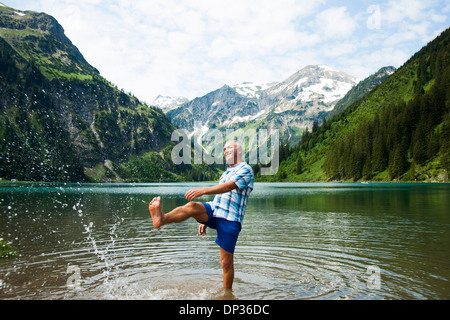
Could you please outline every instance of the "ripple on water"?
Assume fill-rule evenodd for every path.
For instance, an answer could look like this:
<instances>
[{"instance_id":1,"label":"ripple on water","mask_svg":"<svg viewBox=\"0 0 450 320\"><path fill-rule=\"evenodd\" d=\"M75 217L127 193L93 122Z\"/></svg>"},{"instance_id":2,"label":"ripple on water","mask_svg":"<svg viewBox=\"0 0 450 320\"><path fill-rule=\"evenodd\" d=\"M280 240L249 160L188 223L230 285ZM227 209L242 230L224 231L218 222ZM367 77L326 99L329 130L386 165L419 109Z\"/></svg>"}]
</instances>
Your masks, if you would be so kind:
<instances>
[{"instance_id":1,"label":"ripple on water","mask_svg":"<svg viewBox=\"0 0 450 320\"><path fill-rule=\"evenodd\" d=\"M124 221L120 226L106 225L101 228L91 228L82 241L71 243L61 243L51 248L40 246L41 253L26 254L15 262L2 284L6 289L9 282L14 283L14 277L25 277L21 283L9 286L11 296L23 298L100 299L212 299L231 298L222 292L222 273L219 261L219 251L214 242L216 232L212 231L205 238L195 235L195 224L172 226L166 230L156 230L145 227L135 233L134 237L121 235L122 228L129 229L125 224L139 225L134 221ZM382 290L368 290L367 285L367 266L381 262L373 259L375 252L361 249L361 244L351 237L347 239L318 236L314 238L300 234L292 234L287 237L273 236L273 234L261 232L256 236L251 233L243 233L239 241L235 257L235 284L232 299L373 299L389 297L389 293ZM80 286L77 290L67 288L67 280L71 274L66 271L69 265L77 266L80 271ZM391 270L386 274L395 284L404 281L403 277ZM386 254L383 249L380 255Z\"/></svg>"},{"instance_id":2,"label":"ripple on water","mask_svg":"<svg viewBox=\"0 0 450 320\"><path fill-rule=\"evenodd\" d=\"M169 236L161 232L143 237L127 238L118 237L112 246L110 238L96 234L96 251L87 240L68 248L64 243L54 247L52 251L19 258L9 268L8 276L3 278L4 299L10 297L29 299L39 298L46 299L213 299L231 298L221 291L222 275L217 247L214 243L214 234L204 237L184 235ZM346 246L344 251L342 244L335 247L313 245L309 242L299 240L296 246L280 241L276 245L266 246L263 239L259 241L250 241L252 237L244 237L238 245L235 257L235 283L232 298L241 299L367 299L396 298L389 293L389 283L398 286L408 280L406 276L397 273L391 269L382 273L384 284L379 290L370 290L367 286L367 267L376 262L366 256L366 251ZM81 279L79 289L67 289L68 265L79 266ZM13 279L21 276L21 285ZM421 297L416 292L414 297Z\"/></svg>"},{"instance_id":3,"label":"ripple on water","mask_svg":"<svg viewBox=\"0 0 450 320\"><path fill-rule=\"evenodd\" d=\"M360 199L361 193L349 190L333 193L316 190L299 191L291 188L275 197L272 189L249 205L235 256L235 280L233 296L224 295L222 289L222 273L214 230L205 237L196 236L197 222L188 222L155 230L149 221L147 204L143 196L116 192L113 196L105 192L87 191L80 196L74 189L65 196L49 192L23 197L23 194L2 196L0 205L4 207L0 226L6 226L6 236L18 237L16 244L21 254L19 258L0 260L0 298L7 299L227 299L424 299L448 297L448 285L448 224L444 214L413 217L408 198L402 202L391 196L392 205L373 208L377 193L364 193L367 203L356 202L352 212L349 208L350 200ZM182 190L167 191L166 208L185 203L179 196ZM77 266L80 272L79 286L74 289L68 288L67 281L74 272L68 272L68 266ZM370 288L370 281L374 275L371 266L379 267L381 284L379 288ZM148 193L148 187L142 185L142 194ZM445 197L441 196L436 203L445 203Z\"/></svg>"}]
</instances>

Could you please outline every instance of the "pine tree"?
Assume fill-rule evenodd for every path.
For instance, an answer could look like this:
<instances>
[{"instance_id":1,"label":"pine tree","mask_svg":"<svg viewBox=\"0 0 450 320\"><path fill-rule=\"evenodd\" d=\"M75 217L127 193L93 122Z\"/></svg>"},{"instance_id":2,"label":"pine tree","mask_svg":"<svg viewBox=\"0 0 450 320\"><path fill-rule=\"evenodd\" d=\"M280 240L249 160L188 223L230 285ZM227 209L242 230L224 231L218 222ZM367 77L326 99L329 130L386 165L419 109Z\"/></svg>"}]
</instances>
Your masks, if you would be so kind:
<instances>
[{"instance_id":1,"label":"pine tree","mask_svg":"<svg viewBox=\"0 0 450 320\"><path fill-rule=\"evenodd\" d=\"M299 153L296 163L296 172L297 174L301 174L301 173L303 169L303 160L300 154L301 153Z\"/></svg>"},{"instance_id":2,"label":"pine tree","mask_svg":"<svg viewBox=\"0 0 450 320\"><path fill-rule=\"evenodd\" d=\"M392 180L396 179L399 181L401 176L405 173L408 164L406 158L406 149L403 142L399 144L396 144L390 156L388 169L390 177Z\"/></svg>"},{"instance_id":3,"label":"pine tree","mask_svg":"<svg viewBox=\"0 0 450 320\"><path fill-rule=\"evenodd\" d=\"M427 154L427 158L430 159L434 158L438 152L440 148L440 136L439 132L435 133L436 132L431 132L429 136L428 143Z\"/></svg>"},{"instance_id":4,"label":"pine tree","mask_svg":"<svg viewBox=\"0 0 450 320\"><path fill-rule=\"evenodd\" d=\"M444 118L444 120L441 133L441 146L440 150L441 156L441 163L444 168L447 172L447 179L448 181L448 176L450 169L450 115L446 114Z\"/></svg>"},{"instance_id":5,"label":"pine tree","mask_svg":"<svg viewBox=\"0 0 450 320\"><path fill-rule=\"evenodd\" d=\"M424 163L427 159L427 154L426 131L426 124L424 118L422 117L419 122L415 131L414 132L412 139L412 156L415 162L416 163L420 165Z\"/></svg>"},{"instance_id":6,"label":"pine tree","mask_svg":"<svg viewBox=\"0 0 450 320\"><path fill-rule=\"evenodd\" d=\"M372 168L373 172L380 172L385 170L388 163L388 153L387 149L385 145L384 135L382 130L380 130L378 134L374 136L372 151Z\"/></svg>"},{"instance_id":7,"label":"pine tree","mask_svg":"<svg viewBox=\"0 0 450 320\"><path fill-rule=\"evenodd\" d=\"M314 120L312 128L312 133L316 132L318 130L319 126L318 120Z\"/></svg>"},{"instance_id":8,"label":"pine tree","mask_svg":"<svg viewBox=\"0 0 450 320\"><path fill-rule=\"evenodd\" d=\"M371 179L372 175L373 175L372 170L371 158L371 154L369 153L367 153L366 158L362 171L362 177L367 180Z\"/></svg>"}]
</instances>

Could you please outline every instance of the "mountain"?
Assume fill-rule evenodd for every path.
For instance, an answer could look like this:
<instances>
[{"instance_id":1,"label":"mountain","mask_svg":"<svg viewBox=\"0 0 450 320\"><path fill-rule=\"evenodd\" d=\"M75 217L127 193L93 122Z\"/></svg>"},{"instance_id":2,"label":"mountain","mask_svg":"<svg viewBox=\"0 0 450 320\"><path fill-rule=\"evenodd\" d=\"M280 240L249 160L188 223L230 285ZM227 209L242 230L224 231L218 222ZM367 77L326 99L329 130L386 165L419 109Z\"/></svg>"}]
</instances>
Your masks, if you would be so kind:
<instances>
[{"instance_id":1,"label":"mountain","mask_svg":"<svg viewBox=\"0 0 450 320\"><path fill-rule=\"evenodd\" d=\"M380 181L448 181L448 172L450 168L450 27L415 54L383 82L374 89L311 132L305 133L297 145L282 152L280 168L278 175L259 177L267 181Z\"/></svg>"},{"instance_id":2,"label":"mountain","mask_svg":"<svg viewBox=\"0 0 450 320\"><path fill-rule=\"evenodd\" d=\"M201 97L192 100L175 109L170 110L167 114L171 119L175 126L192 131L194 130L195 121L200 121L204 125L212 128L219 127L228 120L236 116L243 116L252 115L259 111L259 107L251 98L245 97L236 92L236 90L225 84L224 86Z\"/></svg>"},{"instance_id":3,"label":"mountain","mask_svg":"<svg viewBox=\"0 0 450 320\"><path fill-rule=\"evenodd\" d=\"M237 93L243 96L251 98L259 98L260 96L261 91L263 91L267 89L273 85L277 82L267 83L266 83L244 82L239 84L233 85L231 86Z\"/></svg>"},{"instance_id":4,"label":"mountain","mask_svg":"<svg viewBox=\"0 0 450 320\"><path fill-rule=\"evenodd\" d=\"M358 79L343 72L336 71L329 67L318 65L311 65L302 69L285 80L272 86L267 89L261 103L265 108L265 114L257 119L252 121L247 125L259 128L269 127L279 129L281 139L292 144L298 141L301 135L306 128L312 128L315 122L320 122L342 97L354 86L358 83Z\"/></svg>"},{"instance_id":5,"label":"mountain","mask_svg":"<svg viewBox=\"0 0 450 320\"><path fill-rule=\"evenodd\" d=\"M161 109L165 112L167 112L182 105L183 104L189 101L187 98L179 96L178 97L174 97L158 95L155 99L150 105L155 106Z\"/></svg>"},{"instance_id":6,"label":"mountain","mask_svg":"<svg viewBox=\"0 0 450 320\"><path fill-rule=\"evenodd\" d=\"M172 121L177 126L193 132L196 121L200 121L202 125L211 128L267 128L275 128L280 130L281 137L292 142L300 138L302 131L308 127L312 127L313 123L324 118L328 112L332 110L337 102L359 81L355 78L345 73L336 71L326 66L312 65L304 68L282 82L259 84L247 82L232 86L226 85L201 97L197 98L167 112Z\"/></svg>"},{"instance_id":7,"label":"mountain","mask_svg":"<svg viewBox=\"0 0 450 320\"><path fill-rule=\"evenodd\" d=\"M54 18L44 13L16 10L1 4L0 14L0 177L8 179L43 181L87 181L132 179L138 173L131 168L137 157L160 158L167 153L171 134L174 128L169 119L160 109L149 107L132 95L120 90L101 76L97 70L86 61L80 52L65 35L63 28ZM149 172L148 179L174 178L164 161L160 159L165 164Z\"/></svg>"},{"instance_id":8,"label":"mountain","mask_svg":"<svg viewBox=\"0 0 450 320\"><path fill-rule=\"evenodd\" d=\"M283 81L272 86L266 90L268 96L274 107L275 113L281 113L287 110L306 110L310 112L315 112L314 109L320 110L320 112L332 110L334 106L359 80L343 72L339 72L325 66L312 65L304 68Z\"/></svg>"},{"instance_id":9,"label":"mountain","mask_svg":"<svg viewBox=\"0 0 450 320\"><path fill-rule=\"evenodd\" d=\"M336 104L333 110L332 110L327 114L326 118L330 119L344 110L349 106L363 97L382 83L391 75L396 72L396 68L389 66L382 68L374 74L368 77L360 82L355 86L340 100Z\"/></svg>"}]
</instances>

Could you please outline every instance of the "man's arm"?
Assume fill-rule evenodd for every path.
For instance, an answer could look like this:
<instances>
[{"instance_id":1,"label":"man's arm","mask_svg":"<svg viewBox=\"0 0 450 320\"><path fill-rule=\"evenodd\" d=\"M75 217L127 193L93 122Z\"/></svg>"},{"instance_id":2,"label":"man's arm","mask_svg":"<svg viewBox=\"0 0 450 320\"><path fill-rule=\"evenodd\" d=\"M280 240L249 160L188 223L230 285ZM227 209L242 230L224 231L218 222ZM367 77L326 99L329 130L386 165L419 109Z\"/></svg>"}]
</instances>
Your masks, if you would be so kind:
<instances>
[{"instance_id":1,"label":"man's arm","mask_svg":"<svg viewBox=\"0 0 450 320\"><path fill-rule=\"evenodd\" d=\"M203 195L210 194L220 194L229 192L237 188L236 184L232 181L230 181L225 183L216 185L217 186L208 187L200 189L194 189L190 190L185 194L185 198L190 201L194 200L194 199Z\"/></svg>"}]
</instances>

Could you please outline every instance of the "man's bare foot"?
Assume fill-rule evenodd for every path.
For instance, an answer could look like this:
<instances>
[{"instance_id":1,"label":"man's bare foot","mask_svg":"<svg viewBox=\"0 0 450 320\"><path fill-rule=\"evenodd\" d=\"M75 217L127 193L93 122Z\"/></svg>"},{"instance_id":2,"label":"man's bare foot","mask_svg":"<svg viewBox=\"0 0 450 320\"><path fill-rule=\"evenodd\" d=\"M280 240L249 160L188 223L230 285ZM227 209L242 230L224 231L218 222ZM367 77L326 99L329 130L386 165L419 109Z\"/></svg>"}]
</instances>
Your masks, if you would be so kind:
<instances>
[{"instance_id":1,"label":"man's bare foot","mask_svg":"<svg viewBox=\"0 0 450 320\"><path fill-rule=\"evenodd\" d=\"M149 204L149 209L153 222L154 227L156 228L160 228L163 224L164 215L160 208L161 202L159 195L158 197L153 198L153 199Z\"/></svg>"}]
</instances>

